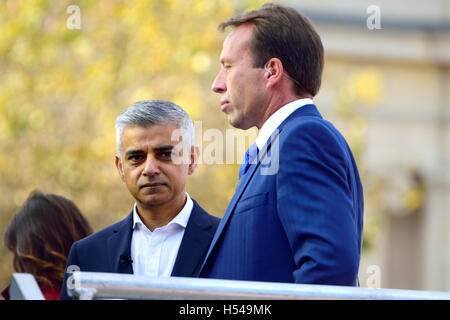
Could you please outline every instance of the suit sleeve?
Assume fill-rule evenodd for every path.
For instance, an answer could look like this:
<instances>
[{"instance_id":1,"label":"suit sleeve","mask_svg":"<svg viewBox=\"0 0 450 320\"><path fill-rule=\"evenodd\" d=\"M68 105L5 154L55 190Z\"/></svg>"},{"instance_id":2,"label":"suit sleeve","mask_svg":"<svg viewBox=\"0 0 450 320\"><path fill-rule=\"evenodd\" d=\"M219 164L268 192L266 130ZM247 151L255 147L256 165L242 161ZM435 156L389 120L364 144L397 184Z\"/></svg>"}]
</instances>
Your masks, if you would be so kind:
<instances>
[{"instance_id":1,"label":"suit sleeve","mask_svg":"<svg viewBox=\"0 0 450 320\"><path fill-rule=\"evenodd\" d=\"M67 273L68 267L73 266L80 268L78 261L77 250L77 243L75 242L72 246L70 251L69 254L66 266L64 279L62 285L62 287L60 295L60 300L71 300L72 298L68 295L67 290L68 281L71 274Z\"/></svg>"},{"instance_id":2,"label":"suit sleeve","mask_svg":"<svg viewBox=\"0 0 450 320\"><path fill-rule=\"evenodd\" d=\"M340 285L355 285L359 263L359 252L356 225L353 216L353 205L352 194L348 181L348 156L344 147L334 131L317 121L312 121L285 128L279 143L279 171L277 177L277 206L279 217L289 241L295 262L294 279L297 283Z\"/></svg>"}]
</instances>

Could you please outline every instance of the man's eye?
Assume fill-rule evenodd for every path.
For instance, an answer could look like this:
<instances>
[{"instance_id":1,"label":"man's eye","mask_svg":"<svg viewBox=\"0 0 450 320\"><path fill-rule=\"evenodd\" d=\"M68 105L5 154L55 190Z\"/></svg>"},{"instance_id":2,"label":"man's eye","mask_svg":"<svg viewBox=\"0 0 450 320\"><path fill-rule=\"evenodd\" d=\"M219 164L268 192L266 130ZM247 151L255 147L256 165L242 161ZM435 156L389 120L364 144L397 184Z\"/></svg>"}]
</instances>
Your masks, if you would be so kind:
<instances>
[{"instance_id":1,"label":"man's eye","mask_svg":"<svg viewBox=\"0 0 450 320\"><path fill-rule=\"evenodd\" d=\"M222 67L225 71L226 72L228 72L230 70L231 66L232 65L227 64L223 64Z\"/></svg>"},{"instance_id":2,"label":"man's eye","mask_svg":"<svg viewBox=\"0 0 450 320\"><path fill-rule=\"evenodd\" d=\"M132 162L138 162L143 160L143 156L137 155L133 155L129 157L128 160Z\"/></svg>"},{"instance_id":3,"label":"man's eye","mask_svg":"<svg viewBox=\"0 0 450 320\"><path fill-rule=\"evenodd\" d=\"M159 154L158 156L162 159L170 159L172 155L172 152L170 151L168 152L164 152Z\"/></svg>"}]
</instances>

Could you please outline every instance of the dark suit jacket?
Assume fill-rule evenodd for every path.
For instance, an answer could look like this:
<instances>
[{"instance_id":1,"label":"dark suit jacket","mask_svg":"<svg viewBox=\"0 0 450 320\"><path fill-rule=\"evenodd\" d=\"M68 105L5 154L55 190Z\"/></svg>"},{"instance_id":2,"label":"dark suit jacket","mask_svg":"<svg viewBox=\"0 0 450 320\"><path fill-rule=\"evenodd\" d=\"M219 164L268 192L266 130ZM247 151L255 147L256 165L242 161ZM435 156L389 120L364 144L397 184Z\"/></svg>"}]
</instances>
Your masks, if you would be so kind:
<instances>
[{"instance_id":1,"label":"dark suit jacket","mask_svg":"<svg viewBox=\"0 0 450 320\"><path fill-rule=\"evenodd\" d=\"M78 266L80 271L99 272L122 273L133 274L132 264L122 257L131 257L131 242L133 230L133 210L125 219L115 224L74 243L70 251L67 264L67 267L73 265ZM194 277L198 276L200 267L207 250L219 223L220 219L210 215L198 205L198 203L192 198L194 204L177 256L171 275L181 277ZM66 273L61 292L61 299L70 299L67 293L66 285L68 274Z\"/></svg>"},{"instance_id":2,"label":"dark suit jacket","mask_svg":"<svg viewBox=\"0 0 450 320\"><path fill-rule=\"evenodd\" d=\"M306 105L293 112L278 128L278 135L268 140L267 147L272 163L265 165L268 156L264 147L260 154L260 161L256 164L252 164L241 180L217 230L200 273L200 277L241 280L339 285L356 285L362 240L363 214L363 190L354 158L345 140L332 124L323 120L315 105ZM274 174L268 175L263 172L274 164L273 160L279 165Z\"/></svg>"}]
</instances>

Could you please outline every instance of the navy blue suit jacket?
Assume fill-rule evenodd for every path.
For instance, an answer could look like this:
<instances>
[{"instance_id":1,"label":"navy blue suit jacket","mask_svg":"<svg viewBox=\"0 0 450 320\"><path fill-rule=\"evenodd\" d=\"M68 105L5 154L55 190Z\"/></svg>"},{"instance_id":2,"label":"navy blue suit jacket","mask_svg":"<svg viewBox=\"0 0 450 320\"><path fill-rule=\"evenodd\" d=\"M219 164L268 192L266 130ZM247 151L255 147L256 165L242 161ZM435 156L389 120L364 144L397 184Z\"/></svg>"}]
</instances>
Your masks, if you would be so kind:
<instances>
[{"instance_id":1,"label":"navy blue suit jacket","mask_svg":"<svg viewBox=\"0 0 450 320\"><path fill-rule=\"evenodd\" d=\"M363 190L354 158L345 140L332 124L323 120L315 105L306 105L293 112L278 128L278 135L273 136L261 152L258 163L252 164L241 180L216 232L201 270L200 277L239 280L303 283L307 284L356 285L362 240L363 216ZM263 171L273 165L278 162L278 169L272 174ZM269 155L272 162L268 163Z\"/></svg>"},{"instance_id":2,"label":"navy blue suit jacket","mask_svg":"<svg viewBox=\"0 0 450 320\"><path fill-rule=\"evenodd\" d=\"M91 235L74 243L70 251L67 263L67 267L73 265L78 266L80 271L97 272L124 273L133 274L132 264L123 257L131 257L131 242L133 230L133 210L125 219L117 223ZM202 261L205 256L210 243L219 223L220 219L214 216L210 215L198 205L198 203L192 198L194 204L177 256L171 275L181 277L194 277L198 276ZM67 289L66 282L69 275L66 273L61 292L60 299L70 299L67 293Z\"/></svg>"}]
</instances>

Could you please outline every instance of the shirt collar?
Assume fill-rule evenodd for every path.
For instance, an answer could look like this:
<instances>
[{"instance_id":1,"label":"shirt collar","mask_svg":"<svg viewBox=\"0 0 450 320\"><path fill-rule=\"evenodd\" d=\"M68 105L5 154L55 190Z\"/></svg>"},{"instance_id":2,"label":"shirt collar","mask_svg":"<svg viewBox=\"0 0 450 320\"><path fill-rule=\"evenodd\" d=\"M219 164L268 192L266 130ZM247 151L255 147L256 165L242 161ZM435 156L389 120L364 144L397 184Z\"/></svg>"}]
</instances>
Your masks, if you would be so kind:
<instances>
[{"instance_id":1,"label":"shirt collar","mask_svg":"<svg viewBox=\"0 0 450 320\"><path fill-rule=\"evenodd\" d=\"M186 193L186 202L183 208L167 225L173 224L177 224L183 228L186 228L188 222L190 217L191 212L193 208L193 202L187 192ZM141 226L145 226L142 221L137 211L137 205L135 202L133 209L133 229L136 229L136 227L140 228Z\"/></svg>"},{"instance_id":2,"label":"shirt collar","mask_svg":"<svg viewBox=\"0 0 450 320\"><path fill-rule=\"evenodd\" d=\"M260 130L258 136L255 141L256 145L257 145L259 150L262 150L265 145L272 134L279 125L296 110L301 107L309 104L313 104L312 99L308 98L303 98L291 102L285 105L279 109L268 118L263 125Z\"/></svg>"}]
</instances>

